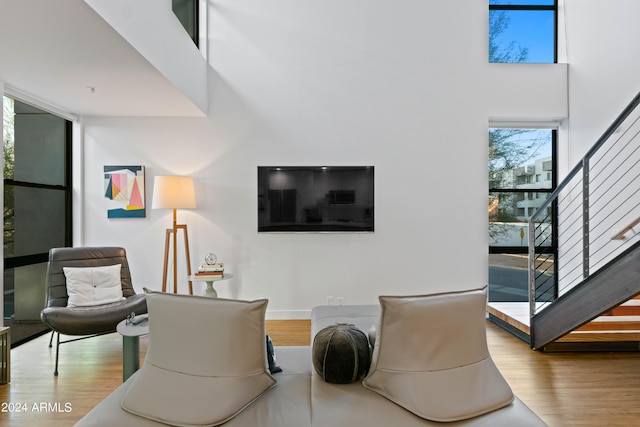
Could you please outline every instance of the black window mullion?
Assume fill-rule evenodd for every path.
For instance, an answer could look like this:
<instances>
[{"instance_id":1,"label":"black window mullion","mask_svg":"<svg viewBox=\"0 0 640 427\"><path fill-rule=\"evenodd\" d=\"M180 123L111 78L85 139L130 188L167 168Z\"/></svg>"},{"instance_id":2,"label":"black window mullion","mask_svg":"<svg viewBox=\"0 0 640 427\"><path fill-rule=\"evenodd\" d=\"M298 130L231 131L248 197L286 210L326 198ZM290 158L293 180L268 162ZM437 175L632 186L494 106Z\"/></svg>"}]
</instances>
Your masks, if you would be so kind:
<instances>
[{"instance_id":1,"label":"black window mullion","mask_svg":"<svg viewBox=\"0 0 640 427\"><path fill-rule=\"evenodd\" d=\"M552 193L554 190L554 188L548 189L550 188L494 188L490 188L489 191L491 193L506 193L504 192L513 193Z\"/></svg>"},{"instance_id":2,"label":"black window mullion","mask_svg":"<svg viewBox=\"0 0 640 427\"><path fill-rule=\"evenodd\" d=\"M72 214L73 209L72 200L72 152L73 130L73 126L71 121L67 120L65 128L65 226L66 230L65 235L65 246L72 246L73 217Z\"/></svg>"},{"instance_id":3,"label":"black window mullion","mask_svg":"<svg viewBox=\"0 0 640 427\"><path fill-rule=\"evenodd\" d=\"M489 10L517 11L557 11L557 5L489 5Z\"/></svg>"},{"instance_id":4,"label":"black window mullion","mask_svg":"<svg viewBox=\"0 0 640 427\"><path fill-rule=\"evenodd\" d=\"M38 253L34 254L12 257L4 259L4 269L10 269L20 267L47 262L48 262L48 253Z\"/></svg>"},{"instance_id":5,"label":"black window mullion","mask_svg":"<svg viewBox=\"0 0 640 427\"><path fill-rule=\"evenodd\" d=\"M5 179L4 182L5 185L12 185L18 187L24 187L35 188L46 189L66 191L70 189L65 185L61 185L43 184L39 183L31 182L18 181L10 179Z\"/></svg>"}]
</instances>

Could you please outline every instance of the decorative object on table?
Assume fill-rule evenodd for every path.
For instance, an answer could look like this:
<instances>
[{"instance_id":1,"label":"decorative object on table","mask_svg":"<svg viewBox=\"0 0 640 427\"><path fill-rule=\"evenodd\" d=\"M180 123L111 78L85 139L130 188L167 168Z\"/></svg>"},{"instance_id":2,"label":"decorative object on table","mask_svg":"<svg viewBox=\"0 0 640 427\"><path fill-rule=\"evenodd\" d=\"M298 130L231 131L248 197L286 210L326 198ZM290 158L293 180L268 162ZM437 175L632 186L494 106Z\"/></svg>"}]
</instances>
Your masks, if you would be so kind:
<instances>
[{"instance_id":1,"label":"decorative object on table","mask_svg":"<svg viewBox=\"0 0 640 427\"><path fill-rule=\"evenodd\" d=\"M162 291L166 293L170 241L173 237L173 292L177 294L177 240L178 230L183 230L185 243L186 265L188 275L191 276L191 269L188 238L187 224L177 224L176 209L196 209L195 189L193 177L183 176L155 176L154 183L152 209L173 209L173 224L172 228L166 229L165 240L165 246ZM189 279L189 293L193 295L192 282Z\"/></svg>"},{"instance_id":2,"label":"decorative object on table","mask_svg":"<svg viewBox=\"0 0 640 427\"><path fill-rule=\"evenodd\" d=\"M205 264L208 265L212 265L216 264L217 260L217 257L215 253L208 253L205 257Z\"/></svg>"},{"instance_id":3,"label":"decorative object on table","mask_svg":"<svg viewBox=\"0 0 640 427\"><path fill-rule=\"evenodd\" d=\"M201 264L198 268L198 270L195 274L196 277L205 279L210 277L211 278L222 278L224 275L224 267L223 263L217 261L217 257L215 253L208 253L205 257L205 263Z\"/></svg>"},{"instance_id":4,"label":"decorative object on table","mask_svg":"<svg viewBox=\"0 0 640 427\"><path fill-rule=\"evenodd\" d=\"M349 384L363 379L369 370L371 355L369 341L366 334L352 324L339 323L327 327L318 332L314 338L312 350L312 359L315 370L325 382L335 384Z\"/></svg>"},{"instance_id":5,"label":"decorative object on table","mask_svg":"<svg viewBox=\"0 0 640 427\"><path fill-rule=\"evenodd\" d=\"M148 322L148 317L147 315L141 316L137 316L135 312L133 312L126 318L125 323L127 325L133 325L135 326L144 324Z\"/></svg>"},{"instance_id":6,"label":"decorative object on table","mask_svg":"<svg viewBox=\"0 0 640 427\"><path fill-rule=\"evenodd\" d=\"M203 264L198 267L198 271L195 274L196 277L203 278L211 277L212 278L220 278L224 276L224 267L223 263L216 263L211 265L207 264Z\"/></svg>"},{"instance_id":7,"label":"decorative object on table","mask_svg":"<svg viewBox=\"0 0 640 427\"><path fill-rule=\"evenodd\" d=\"M104 197L108 200L107 213L107 218L144 218L146 213L145 204L145 171L144 166L104 166Z\"/></svg>"}]
</instances>

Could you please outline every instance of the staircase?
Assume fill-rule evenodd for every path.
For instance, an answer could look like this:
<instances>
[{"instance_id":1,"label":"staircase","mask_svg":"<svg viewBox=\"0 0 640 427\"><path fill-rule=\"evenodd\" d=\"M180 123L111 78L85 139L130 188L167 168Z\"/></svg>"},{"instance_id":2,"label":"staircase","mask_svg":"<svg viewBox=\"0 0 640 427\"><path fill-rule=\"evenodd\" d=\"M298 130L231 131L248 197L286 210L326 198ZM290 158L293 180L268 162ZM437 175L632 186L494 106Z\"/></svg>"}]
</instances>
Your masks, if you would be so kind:
<instances>
[{"instance_id":1,"label":"staircase","mask_svg":"<svg viewBox=\"0 0 640 427\"><path fill-rule=\"evenodd\" d=\"M530 344L533 349L545 351L640 351L640 219L640 107L639 93L532 217L529 223L529 303L489 303L489 319Z\"/></svg>"},{"instance_id":2,"label":"staircase","mask_svg":"<svg viewBox=\"0 0 640 427\"><path fill-rule=\"evenodd\" d=\"M609 311L540 349L545 352L594 351L640 351L640 297L636 297ZM488 306L489 317L492 322L507 330L530 345L529 311L528 303L490 302Z\"/></svg>"}]
</instances>

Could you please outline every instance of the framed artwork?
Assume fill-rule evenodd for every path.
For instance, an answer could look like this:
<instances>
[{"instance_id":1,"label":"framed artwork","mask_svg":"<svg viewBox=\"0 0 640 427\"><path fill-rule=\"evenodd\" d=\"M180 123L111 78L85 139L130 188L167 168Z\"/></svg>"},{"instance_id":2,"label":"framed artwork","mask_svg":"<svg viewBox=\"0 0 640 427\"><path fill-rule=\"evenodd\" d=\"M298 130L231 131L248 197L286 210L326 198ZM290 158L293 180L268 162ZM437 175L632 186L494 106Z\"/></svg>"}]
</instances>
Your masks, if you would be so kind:
<instances>
[{"instance_id":1,"label":"framed artwork","mask_svg":"<svg viewBox=\"0 0 640 427\"><path fill-rule=\"evenodd\" d=\"M145 179L144 166L104 166L104 196L107 201L107 218L144 218L146 214L145 199Z\"/></svg>"}]
</instances>

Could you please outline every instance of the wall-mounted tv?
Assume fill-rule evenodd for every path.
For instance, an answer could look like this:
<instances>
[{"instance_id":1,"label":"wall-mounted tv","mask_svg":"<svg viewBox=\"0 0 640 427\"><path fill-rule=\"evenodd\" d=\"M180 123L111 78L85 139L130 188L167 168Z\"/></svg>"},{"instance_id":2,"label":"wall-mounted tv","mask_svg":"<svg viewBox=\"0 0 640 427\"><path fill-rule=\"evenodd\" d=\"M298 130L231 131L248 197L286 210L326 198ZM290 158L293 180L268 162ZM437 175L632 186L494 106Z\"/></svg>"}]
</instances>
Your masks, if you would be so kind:
<instances>
[{"instance_id":1,"label":"wall-mounted tv","mask_svg":"<svg viewBox=\"0 0 640 427\"><path fill-rule=\"evenodd\" d=\"M374 166L258 166L258 232L374 232Z\"/></svg>"}]
</instances>

